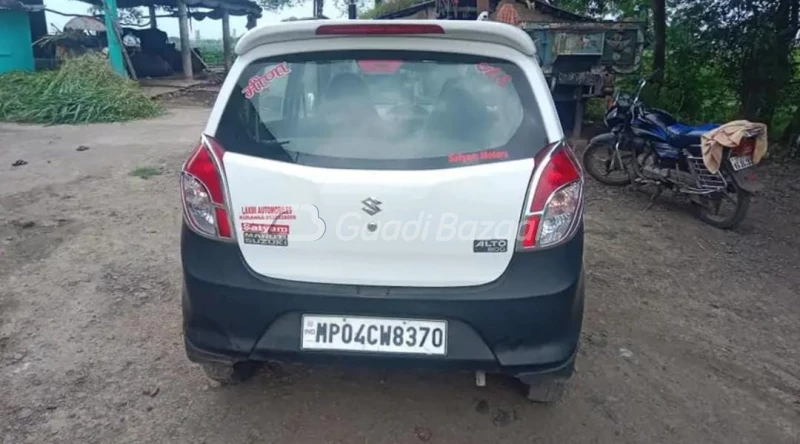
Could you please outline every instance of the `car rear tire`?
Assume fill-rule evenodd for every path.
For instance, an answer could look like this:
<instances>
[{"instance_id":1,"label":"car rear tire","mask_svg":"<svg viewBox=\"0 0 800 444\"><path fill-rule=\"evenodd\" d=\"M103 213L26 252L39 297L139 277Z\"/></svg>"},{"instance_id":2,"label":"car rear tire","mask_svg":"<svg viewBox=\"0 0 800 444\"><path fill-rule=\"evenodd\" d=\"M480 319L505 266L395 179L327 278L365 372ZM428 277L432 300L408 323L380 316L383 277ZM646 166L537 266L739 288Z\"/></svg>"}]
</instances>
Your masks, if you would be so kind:
<instances>
[{"instance_id":1,"label":"car rear tire","mask_svg":"<svg viewBox=\"0 0 800 444\"><path fill-rule=\"evenodd\" d=\"M249 379L255 372L258 366L253 361L243 361L231 364L212 362L202 363L201 367L207 378L222 385L234 385Z\"/></svg>"},{"instance_id":2,"label":"car rear tire","mask_svg":"<svg viewBox=\"0 0 800 444\"><path fill-rule=\"evenodd\" d=\"M551 404L559 401L563 396L566 391L567 383L567 378L557 378L549 377L530 384L526 384L527 393L526 394L527 399L533 402L545 404Z\"/></svg>"}]
</instances>

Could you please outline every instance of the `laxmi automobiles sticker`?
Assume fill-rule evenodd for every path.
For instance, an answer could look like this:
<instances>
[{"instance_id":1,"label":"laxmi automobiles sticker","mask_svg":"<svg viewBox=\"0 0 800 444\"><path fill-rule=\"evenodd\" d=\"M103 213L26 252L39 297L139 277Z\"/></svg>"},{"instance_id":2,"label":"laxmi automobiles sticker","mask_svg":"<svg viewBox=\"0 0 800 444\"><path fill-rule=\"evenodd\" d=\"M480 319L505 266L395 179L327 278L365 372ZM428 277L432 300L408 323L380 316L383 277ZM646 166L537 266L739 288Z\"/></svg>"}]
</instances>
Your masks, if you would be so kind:
<instances>
[{"instance_id":1,"label":"laxmi automobiles sticker","mask_svg":"<svg viewBox=\"0 0 800 444\"><path fill-rule=\"evenodd\" d=\"M271 221L278 220L296 220L293 207L288 205L269 205L265 206L243 206L239 218L242 220L267 220Z\"/></svg>"},{"instance_id":2,"label":"laxmi automobiles sticker","mask_svg":"<svg viewBox=\"0 0 800 444\"><path fill-rule=\"evenodd\" d=\"M269 89L271 82L280 78L285 77L291 73L291 69L286 62L282 62L267 70L264 74L254 76L249 79L247 85L241 90L247 99L251 99L257 94Z\"/></svg>"}]
</instances>

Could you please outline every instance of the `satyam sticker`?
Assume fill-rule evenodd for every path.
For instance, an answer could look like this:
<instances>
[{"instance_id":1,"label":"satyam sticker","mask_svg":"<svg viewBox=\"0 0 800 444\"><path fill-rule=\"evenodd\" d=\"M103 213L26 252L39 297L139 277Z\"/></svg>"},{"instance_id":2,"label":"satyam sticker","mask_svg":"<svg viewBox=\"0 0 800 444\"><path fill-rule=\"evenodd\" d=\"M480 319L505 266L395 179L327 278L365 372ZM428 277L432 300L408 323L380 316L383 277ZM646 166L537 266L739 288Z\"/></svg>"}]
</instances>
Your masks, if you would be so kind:
<instances>
[{"instance_id":1,"label":"satyam sticker","mask_svg":"<svg viewBox=\"0 0 800 444\"><path fill-rule=\"evenodd\" d=\"M248 100L260 93L269 89L271 82L277 79L285 77L291 73L291 69L286 62L282 62L267 70L264 74L254 76L249 79L247 85L242 90L242 92Z\"/></svg>"},{"instance_id":2,"label":"satyam sticker","mask_svg":"<svg viewBox=\"0 0 800 444\"><path fill-rule=\"evenodd\" d=\"M290 226L282 224L272 224L250 223L246 223L242 222L242 231L246 233L264 233L274 235L290 235Z\"/></svg>"},{"instance_id":3,"label":"satyam sticker","mask_svg":"<svg viewBox=\"0 0 800 444\"><path fill-rule=\"evenodd\" d=\"M458 163L462 164L478 162L486 162L504 160L509 157L509 153L504 150L484 150L479 152L465 153L453 153L448 155L448 163Z\"/></svg>"}]
</instances>

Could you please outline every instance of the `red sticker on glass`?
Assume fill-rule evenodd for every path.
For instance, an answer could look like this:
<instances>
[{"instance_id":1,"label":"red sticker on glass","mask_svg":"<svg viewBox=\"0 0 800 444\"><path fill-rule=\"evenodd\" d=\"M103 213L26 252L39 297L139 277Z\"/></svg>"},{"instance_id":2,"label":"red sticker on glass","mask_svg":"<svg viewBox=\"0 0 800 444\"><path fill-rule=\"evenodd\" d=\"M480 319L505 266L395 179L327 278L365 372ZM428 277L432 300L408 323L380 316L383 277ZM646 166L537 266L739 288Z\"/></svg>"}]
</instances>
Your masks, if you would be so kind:
<instances>
[{"instance_id":1,"label":"red sticker on glass","mask_svg":"<svg viewBox=\"0 0 800 444\"><path fill-rule=\"evenodd\" d=\"M362 72L372 74L392 74L397 72L403 64L403 61L399 60L358 60L358 64Z\"/></svg>"},{"instance_id":2,"label":"red sticker on glass","mask_svg":"<svg viewBox=\"0 0 800 444\"><path fill-rule=\"evenodd\" d=\"M476 65L476 69L490 79L491 79L497 84L504 88L511 79L512 78L501 69L484 62Z\"/></svg>"},{"instance_id":3,"label":"red sticker on glass","mask_svg":"<svg viewBox=\"0 0 800 444\"><path fill-rule=\"evenodd\" d=\"M270 84L273 80L287 76L291 71L291 70L285 61L271 68L261 75L257 75L250 78L246 87L242 89L242 92L246 98L251 99L257 94L269 89Z\"/></svg>"}]
</instances>

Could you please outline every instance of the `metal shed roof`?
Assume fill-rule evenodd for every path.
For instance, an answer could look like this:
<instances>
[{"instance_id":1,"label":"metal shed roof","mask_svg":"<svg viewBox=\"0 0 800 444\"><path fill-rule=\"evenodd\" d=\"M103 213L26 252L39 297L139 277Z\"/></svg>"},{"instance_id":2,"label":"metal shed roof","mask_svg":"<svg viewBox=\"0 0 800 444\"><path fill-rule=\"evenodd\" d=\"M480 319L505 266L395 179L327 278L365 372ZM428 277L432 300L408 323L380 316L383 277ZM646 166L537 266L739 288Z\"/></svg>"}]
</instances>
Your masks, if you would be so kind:
<instances>
[{"instance_id":1,"label":"metal shed roof","mask_svg":"<svg viewBox=\"0 0 800 444\"><path fill-rule=\"evenodd\" d=\"M260 6L254 2L249 0L185 0L189 7L200 7L212 9L218 9L223 8L228 10L231 15L253 15L257 17L261 17L262 10ZM153 5L177 8L178 5L176 0L117 0L117 8L145 7ZM80 0L84 2L99 6L103 4L102 0Z\"/></svg>"}]
</instances>

